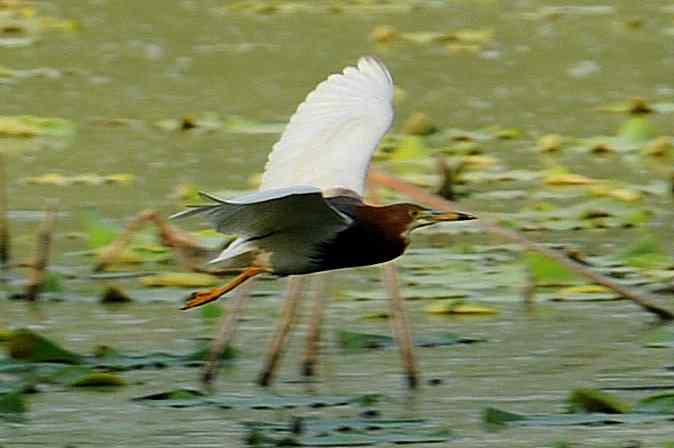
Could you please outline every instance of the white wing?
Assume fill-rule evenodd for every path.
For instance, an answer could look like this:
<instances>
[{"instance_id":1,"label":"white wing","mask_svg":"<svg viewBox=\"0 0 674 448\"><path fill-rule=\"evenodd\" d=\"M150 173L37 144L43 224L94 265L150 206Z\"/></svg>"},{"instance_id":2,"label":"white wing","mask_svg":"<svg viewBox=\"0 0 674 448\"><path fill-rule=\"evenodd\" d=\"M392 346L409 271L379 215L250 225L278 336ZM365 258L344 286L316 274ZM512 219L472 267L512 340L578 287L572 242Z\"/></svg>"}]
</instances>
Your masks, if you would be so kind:
<instances>
[{"instance_id":1,"label":"white wing","mask_svg":"<svg viewBox=\"0 0 674 448\"><path fill-rule=\"evenodd\" d=\"M358 67L346 67L342 74L333 74L320 84L310 93L291 118L281 138L273 147L262 178L261 190L298 185L311 185L321 189L344 188L354 191L362 196L364 192L368 166L372 155L382 137L390 128L393 118L393 80L383 63L372 57L363 57L358 62Z\"/></svg>"}]
</instances>

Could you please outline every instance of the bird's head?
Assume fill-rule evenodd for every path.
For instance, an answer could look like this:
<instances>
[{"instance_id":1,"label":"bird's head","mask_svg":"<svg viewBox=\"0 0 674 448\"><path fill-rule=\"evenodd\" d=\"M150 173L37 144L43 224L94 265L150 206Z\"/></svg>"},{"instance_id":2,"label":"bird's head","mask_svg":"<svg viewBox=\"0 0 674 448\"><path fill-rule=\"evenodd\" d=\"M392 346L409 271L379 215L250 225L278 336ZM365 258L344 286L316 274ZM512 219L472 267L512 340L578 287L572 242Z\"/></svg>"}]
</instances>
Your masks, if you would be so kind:
<instances>
[{"instance_id":1,"label":"bird's head","mask_svg":"<svg viewBox=\"0 0 674 448\"><path fill-rule=\"evenodd\" d=\"M457 211L440 211L423 207L415 204L409 204L402 204L406 210L409 222L408 227L408 231L442 222L448 222L472 220L477 219L477 217L468 213Z\"/></svg>"},{"instance_id":2,"label":"bird's head","mask_svg":"<svg viewBox=\"0 0 674 448\"><path fill-rule=\"evenodd\" d=\"M416 229L442 222L448 222L473 220L478 218L475 216L464 212L454 211L440 211L423 207L412 203L400 203L379 208L383 219L385 221L384 226L389 232L399 234L406 238L410 232Z\"/></svg>"}]
</instances>

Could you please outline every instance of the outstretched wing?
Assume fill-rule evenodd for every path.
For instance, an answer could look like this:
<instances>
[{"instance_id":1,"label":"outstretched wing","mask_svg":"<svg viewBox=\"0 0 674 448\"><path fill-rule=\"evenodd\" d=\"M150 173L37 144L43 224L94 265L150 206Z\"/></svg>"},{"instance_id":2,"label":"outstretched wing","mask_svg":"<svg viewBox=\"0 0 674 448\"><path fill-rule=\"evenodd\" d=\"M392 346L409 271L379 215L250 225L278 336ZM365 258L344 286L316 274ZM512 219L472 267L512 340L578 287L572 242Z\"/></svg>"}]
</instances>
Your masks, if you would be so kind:
<instances>
[{"instance_id":1,"label":"outstretched wing","mask_svg":"<svg viewBox=\"0 0 674 448\"><path fill-rule=\"evenodd\" d=\"M373 153L382 137L391 126L394 114L392 101L394 89L391 76L383 63L372 57L362 57L356 67L348 67L340 74L333 74L320 84L310 93L291 118L281 138L274 146L266 166L261 185L261 190L299 185L311 185L321 189L344 188L354 191L363 196L368 166Z\"/></svg>"},{"instance_id":2,"label":"outstretched wing","mask_svg":"<svg viewBox=\"0 0 674 448\"><path fill-rule=\"evenodd\" d=\"M278 233L304 234L306 240L321 240L326 235L332 235L348 226L352 221L350 217L341 213L327 202L318 188L307 186L297 186L252 193L229 200L223 200L209 194L201 194L214 203L194 207L174 215L170 219L182 218L197 215L204 215L218 232L229 234L237 234L238 238L227 247L212 263L222 261L264 246L264 241Z\"/></svg>"},{"instance_id":3,"label":"outstretched wing","mask_svg":"<svg viewBox=\"0 0 674 448\"><path fill-rule=\"evenodd\" d=\"M254 238L259 238L274 232L280 232L302 226L319 228L323 225L329 225L346 226L351 222L350 218L340 213L326 202L320 190L315 187L303 186L269 190L252 193L232 199L223 200L206 193L200 193L206 198L215 202L209 204L197 206L174 215L170 219L182 218L195 215L204 215L217 231L226 234L236 234L247 239Z\"/></svg>"}]
</instances>

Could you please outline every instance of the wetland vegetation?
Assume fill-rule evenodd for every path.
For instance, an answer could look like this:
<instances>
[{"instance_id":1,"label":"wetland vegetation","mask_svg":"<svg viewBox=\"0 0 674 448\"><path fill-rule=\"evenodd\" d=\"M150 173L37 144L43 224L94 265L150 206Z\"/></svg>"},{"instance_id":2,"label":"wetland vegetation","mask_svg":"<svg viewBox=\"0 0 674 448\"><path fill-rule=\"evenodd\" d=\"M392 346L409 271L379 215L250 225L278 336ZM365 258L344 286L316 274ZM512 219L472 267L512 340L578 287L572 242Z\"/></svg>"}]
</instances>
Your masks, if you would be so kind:
<instances>
[{"instance_id":1,"label":"wetland vegetation","mask_svg":"<svg viewBox=\"0 0 674 448\"><path fill-rule=\"evenodd\" d=\"M9 242L0 305L0 447L55 446L224 446L261 445L347 446L404 443L416 446L508 447L617 446L670 447L674 445L674 330L617 293L472 223L420 229L407 253L397 261L403 294L410 311L422 381L419 392L409 393L401 381L399 359L389 328L387 299L379 267L340 271L331 286L317 379L302 382L299 363L309 310L304 310L273 389L253 385L281 305L285 280L259 280L233 345L223 352L221 369L211 393L200 389L199 371L226 307L217 303L187 314L177 309L190 290L219 283L215 275L191 272L150 223L110 260L110 245L134 217L148 208L165 217L193 201L198 190L232 194L256 188L267 154L298 103L317 82L368 53L385 60L396 82L397 121L375 155L376 168L428 191L441 192L480 217L554 249L664 308L674 311L674 3L666 0L602 2L423 0L245 1L146 0L142 2L0 0L0 150ZM48 269L41 276L38 300L25 301L26 284L34 280L36 243L48 213L54 213ZM200 262L223 244L222 236L191 222L181 232L203 250L188 254ZM407 199L398 191L379 188L381 201Z\"/></svg>"}]
</instances>

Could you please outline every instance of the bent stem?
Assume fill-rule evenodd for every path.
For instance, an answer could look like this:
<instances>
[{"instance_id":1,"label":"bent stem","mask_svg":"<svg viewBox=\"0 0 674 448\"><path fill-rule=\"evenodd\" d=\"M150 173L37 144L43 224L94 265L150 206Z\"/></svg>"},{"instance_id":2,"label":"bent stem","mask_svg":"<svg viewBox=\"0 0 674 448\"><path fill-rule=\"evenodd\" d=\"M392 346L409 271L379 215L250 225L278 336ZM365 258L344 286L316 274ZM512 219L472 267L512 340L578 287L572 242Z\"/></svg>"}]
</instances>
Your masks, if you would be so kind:
<instances>
[{"instance_id":1,"label":"bent stem","mask_svg":"<svg viewBox=\"0 0 674 448\"><path fill-rule=\"evenodd\" d=\"M334 274L327 272L318 275L314 277L313 305L306 335L306 343L301 366L301 374L306 377L313 377L316 373L316 367L318 363L318 354L320 346L322 320L326 303L326 294L329 289L328 287Z\"/></svg>"},{"instance_id":2,"label":"bent stem","mask_svg":"<svg viewBox=\"0 0 674 448\"><path fill-rule=\"evenodd\" d=\"M237 321L245 311L250 298L250 292L254 283L250 282L237 289L234 293L234 297L229 308L229 312L224 316L218 332L212 341L207 361L204 367L201 379L203 384L207 386L212 384L216 376L219 365L220 356L226 346L231 345L235 334Z\"/></svg>"},{"instance_id":3,"label":"bent stem","mask_svg":"<svg viewBox=\"0 0 674 448\"><path fill-rule=\"evenodd\" d=\"M410 389L414 389L418 386L419 376L417 371L409 322L407 311L404 302L400 293L399 281L397 268L394 262L387 262L383 268L383 281L390 297L391 323L393 334L400 350L402 364L406 374L407 384Z\"/></svg>"},{"instance_id":4,"label":"bent stem","mask_svg":"<svg viewBox=\"0 0 674 448\"><path fill-rule=\"evenodd\" d=\"M261 386L266 387L271 384L286 345L289 334L296 320L297 308L302 303L304 284L305 286L306 276L291 276L288 281L287 296L282 311L281 321L272 340L264 365L257 382Z\"/></svg>"},{"instance_id":5,"label":"bent stem","mask_svg":"<svg viewBox=\"0 0 674 448\"><path fill-rule=\"evenodd\" d=\"M9 225L7 213L8 213L7 188L6 167L6 160L5 155L0 153L0 269L7 269L10 259Z\"/></svg>"},{"instance_id":6,"label":"bent stem","mask_svg":"<svg viewBox=\"0 0 674 448\"><path fill-rule=\"evenodd\" d=\"M120 236L102 250L98 257L97 263L94 268L94 272L102 272L117 258L122 251L130 242L134 234L140 231L146 224L154 224L157 228L160 240L163 245L172 249L178 258L189 270L196 271L201 271L194 258L207 254L207 250L199 246L198 242L186 233L167 223L156 210L145 210L140 213L131 219Z\"/></svg>"},{"instance_id":7,"label":"bent stem","mask_svg":"<svg viewBox=\"0 0 674 448\"><path fill-rule=\"evenodd\" d=\"M645 310L654 314L663 321L674 321L674 313L650 302L652 299L639 292L629 288L603 275L591 270L561 253L530 240L517 232L483 220L475 222L485 231L514 242L529 250L539 253L558 262L574 272L587 278L593 282L611 289L623 297L628 299ZM371 167L369 171L369 182L392 189L439 210L450 211L457 209L456 204L441 197L427 192L420 188L384 173L378 169Z\"/></svg>"},{"instance_id":8,"label":"bent stem","mask_svg":"<svg viewBox=\"0 0 674 448\"><path fill-rule=\"evenodd\" d=\"M37 301L42 287L50 256L55 219L55 209L49 208L46 212L44 219L38 233L36 250L33 260L30 264L31 269L25 289L24 298L29 301Z\"/></svg>"}]
</instances>

